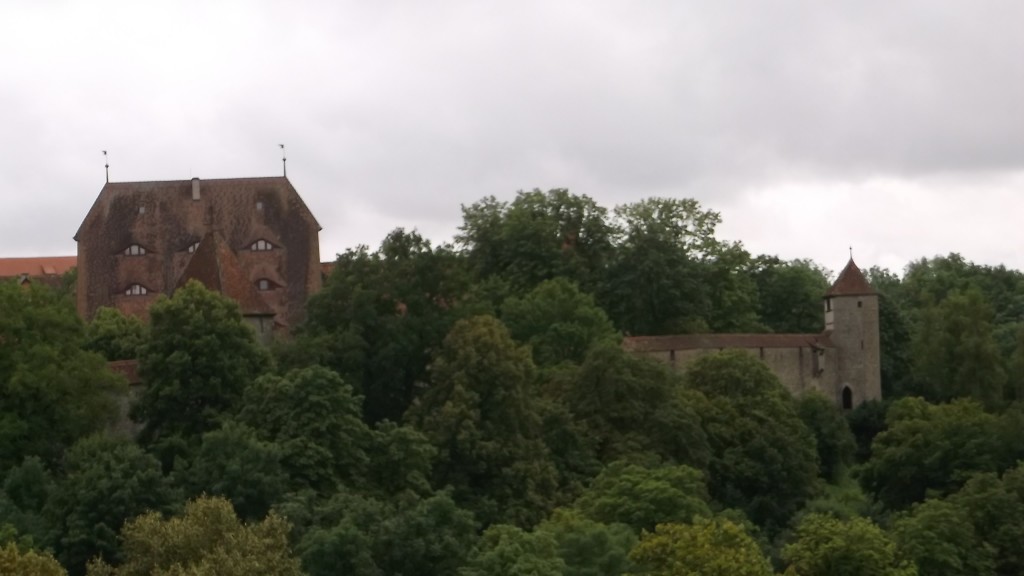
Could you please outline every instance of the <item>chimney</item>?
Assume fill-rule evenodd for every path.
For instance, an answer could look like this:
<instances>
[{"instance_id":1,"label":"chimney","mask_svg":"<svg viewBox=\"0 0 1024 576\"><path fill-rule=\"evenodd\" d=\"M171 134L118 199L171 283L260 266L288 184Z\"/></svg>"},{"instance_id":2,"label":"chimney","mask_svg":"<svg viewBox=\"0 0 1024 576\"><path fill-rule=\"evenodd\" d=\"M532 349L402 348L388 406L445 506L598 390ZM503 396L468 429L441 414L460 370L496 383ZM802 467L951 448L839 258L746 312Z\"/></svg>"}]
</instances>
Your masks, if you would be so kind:
<instances>
[{"instance_id":1,"label":"chimney","mask_svg":"<svg viewBox=\"0 0 1024 576\"><path fill-rule=\"evenodd\" d=\"M196 177L197 178L192 178L191 182L192 186L192 200L196 201L200 200L200 179Z\"/></svg>"}]
</instances>

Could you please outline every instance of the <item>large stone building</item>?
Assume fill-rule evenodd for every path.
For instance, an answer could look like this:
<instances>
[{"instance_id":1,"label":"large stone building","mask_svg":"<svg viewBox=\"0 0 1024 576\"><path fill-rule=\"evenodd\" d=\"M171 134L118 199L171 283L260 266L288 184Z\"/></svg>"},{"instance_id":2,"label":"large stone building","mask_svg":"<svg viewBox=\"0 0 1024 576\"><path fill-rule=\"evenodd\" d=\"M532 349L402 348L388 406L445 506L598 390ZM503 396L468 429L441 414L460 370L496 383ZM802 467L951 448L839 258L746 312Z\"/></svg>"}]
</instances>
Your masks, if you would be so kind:
<instances>
[{"instance_id":1,"label":"large stone building","mask_svg":"<svg viewBox=\"0 0 1024 576\"><path fill-rule=\"evenodd\" d=\"M150 305L161 294L169 294L192 278L238 301L245 318L265 337L277 330L286 330L302 321L307 298L322 286L318 233L321 227L286 177L256 178L115 183L105 184L74 238L78 244L77 306L83 318L90 319L100 307L114 307L125 313L145 317Z\"/></svg>"},{"instance_id":2,"label":"large stone building","mask_svg":"<svg viewBox=\"0 0 1024 576\"><path fill-rule=\"evenodd\" d=\"M879 317L878 295L851 258L824 297L824 331L816 334L699 334L635 337L626 338L624 344L627 349L663 360L679 368L703 354L726 349L744 350L762 359L794 395L810 390L816 390L831 398L844 409L849 409L865 401L881 398Z\"/></svg>"}]
</instances>

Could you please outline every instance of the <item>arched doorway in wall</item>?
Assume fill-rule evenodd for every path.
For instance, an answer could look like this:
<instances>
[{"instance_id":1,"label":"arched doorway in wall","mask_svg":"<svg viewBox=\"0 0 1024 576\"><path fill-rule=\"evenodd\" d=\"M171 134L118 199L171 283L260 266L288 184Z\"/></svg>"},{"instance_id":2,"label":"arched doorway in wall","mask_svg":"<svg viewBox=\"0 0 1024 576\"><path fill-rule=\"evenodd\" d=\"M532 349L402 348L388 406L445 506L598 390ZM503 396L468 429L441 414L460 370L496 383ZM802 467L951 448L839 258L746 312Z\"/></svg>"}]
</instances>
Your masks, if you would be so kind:
<instances>
[{"instance_id":1,"label":"arched doorway in wall","mask_svg":"<svg viewBox=\"0 0 1024 576\"><path fill-rule=\"evenodd\" d=\"M852 409L853 405L853 397L851 388L848 386L844 386L842 392L842 397L841 401L843 410L848 410Z\"/></svg>"}]
</instances>

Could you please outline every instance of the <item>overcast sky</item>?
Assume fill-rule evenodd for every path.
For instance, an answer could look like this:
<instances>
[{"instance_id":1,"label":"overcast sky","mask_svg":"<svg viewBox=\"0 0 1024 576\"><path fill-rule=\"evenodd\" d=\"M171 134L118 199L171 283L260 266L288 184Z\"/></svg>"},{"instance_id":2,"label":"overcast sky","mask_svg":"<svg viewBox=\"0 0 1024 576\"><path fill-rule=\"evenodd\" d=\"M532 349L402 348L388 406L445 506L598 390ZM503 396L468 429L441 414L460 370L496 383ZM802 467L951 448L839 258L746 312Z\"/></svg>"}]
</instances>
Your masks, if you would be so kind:
<instances>
[{"instance_id":1,"label":"overcast sky","mask_svg":"<svg viewBox=\"0 0 1024 576\"><path fill-rule=\"evenodd\" d=\"M113 182L280 175L280 142L287 145L289 177L321 223L322 260L359 243L374 246L394 227L416 228L434 240L450 239L461 219L460 206L490 195L509 200L521 189L566 187L610 207L652 196L694 197L723 215L720 237L742 241L751 252L810 258L838 271L852 244L858 263L900 270L908 260L956 251L977 262L1024 268L1022 217L1024 213L1024 2L927 0L573 1L149 2L3 0L0 14L0 256L75 254L72 236L104 183L102 150L109 150Z\"/></svg>"}]
</instances>

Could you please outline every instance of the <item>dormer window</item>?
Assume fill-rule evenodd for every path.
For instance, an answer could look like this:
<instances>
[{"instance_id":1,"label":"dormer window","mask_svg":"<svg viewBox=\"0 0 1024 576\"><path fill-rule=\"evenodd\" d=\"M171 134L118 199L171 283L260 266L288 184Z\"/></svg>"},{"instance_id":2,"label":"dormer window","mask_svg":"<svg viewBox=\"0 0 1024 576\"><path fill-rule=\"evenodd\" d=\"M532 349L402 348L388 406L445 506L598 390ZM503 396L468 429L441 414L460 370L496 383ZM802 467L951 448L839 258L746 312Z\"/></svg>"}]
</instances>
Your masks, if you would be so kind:
<instances>
[{"instance_id":1,"label":"dormer window","mask_svg":"<svg viewBox=\"0 0 1024 576\"><path fill-rule=\"evenodd\" d=\"M263 278L265 279L260 279L256 282L256 286L259 291L269 291L274 289L275 285L270 280Z\"/></svg>"},{"instance_id":2,"label":"dormer window","mask_svg":"<svg viewBox=\"0 0 1024 576\"><path fill-rule=\"evenodd\" d=\"M189 253L194 253L197 249L199 245L199 242L197 241L188 246L187 251Z\"/></svg>"},{"instance_id":3,"label":"dormer window","mask_svg":"<svg viewBox=\"0 0 1024 576\"><path fill-rule=\"evenodd\" d=\"M124 254L128 256L138 256L147 254L145 248L137 244L133 244L124 250Z\"/></svg>"},{"instance_id":4,"label":"dormer window","mask_svg":"<svg viewBox=\"0 0 1024 576\"><path fill-rule=\"evenodd\" d=\"M260 239L253 243L249 248L253 251L270 251L274 249L274 245L264 239Z\"/></svg>"},{"instance_id":5,"label":"dormer window","mask_svg":"<svg viewBox=\"0 0 1024 576\"><path fill-rule=\"evenodd\" d=\"M148 294L148 289L145 287L137 283L136 283L129 286L125 291L125 296L140 296Z\"/></svg>"}]
</instances>

